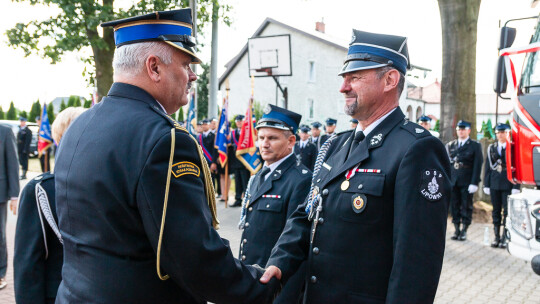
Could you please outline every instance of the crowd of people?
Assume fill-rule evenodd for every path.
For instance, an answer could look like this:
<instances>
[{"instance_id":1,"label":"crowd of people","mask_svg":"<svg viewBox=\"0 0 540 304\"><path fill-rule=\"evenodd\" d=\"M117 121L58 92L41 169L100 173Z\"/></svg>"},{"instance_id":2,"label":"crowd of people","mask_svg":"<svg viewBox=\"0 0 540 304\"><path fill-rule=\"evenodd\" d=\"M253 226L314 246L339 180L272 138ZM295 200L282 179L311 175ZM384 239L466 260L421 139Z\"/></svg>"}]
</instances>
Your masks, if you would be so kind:
<instances>
[{"instance_id":1,"label":"crowd of people","mask_svg":"<svg viewBox=\"0 0 540 304\"><path fill-rule=\"evenodd\" d=\"M220 166L215 145L216 119L201 120L195 137L168 115L187 104L190 86L197 78L189 65L200 63L192 36L191 9L180 9L112 21L101 25L115 29L114 82L106 98L86 111L70 108L57 115L52 131L58 146L54 173L45 173L30 181L21 193L15 243L14 271L16 303L239 303L433 303L443 263L448 210L451 205L456 240L465 240L471 220L472 194L478 190L482 155L479 143L469 138L470 124L461 120L457 125L458 139L445 145L429 129L430 117L422 116L417 124L406 119L398 104L409 63L406 37L355 31L340 76L344 79L340 91L345 97L345 113L351 117L351 129L336 133L336 119L327 118L323 135L320 122L302 126L300 114L270 104L256 124L258 148L264 165L253 176L235 156L241 129L231 129L227 168ZM511 188L504 182L506 125L497 125L498 142L487 149L484 193L491 194L494 206L495 247L505 246L504 235L500 238L500 226L504 224L506 198ZM238 254L232 253L228 242L217 233L216 196L228 204L229 174L235 175L235 201L229 205L241 208L239 225L241 238ZM5 187L0 187L0 199L11 201L15 213L18 193L18 168ZM14 135L0 127L0 137L13 142L0 157L16 158ZM5 212L0 210L0 223L4 229L4 252L0 251L0 276L5 277ZM235 116L236 127L242 125L244 116Z\"/></svg>"}]
</instances>

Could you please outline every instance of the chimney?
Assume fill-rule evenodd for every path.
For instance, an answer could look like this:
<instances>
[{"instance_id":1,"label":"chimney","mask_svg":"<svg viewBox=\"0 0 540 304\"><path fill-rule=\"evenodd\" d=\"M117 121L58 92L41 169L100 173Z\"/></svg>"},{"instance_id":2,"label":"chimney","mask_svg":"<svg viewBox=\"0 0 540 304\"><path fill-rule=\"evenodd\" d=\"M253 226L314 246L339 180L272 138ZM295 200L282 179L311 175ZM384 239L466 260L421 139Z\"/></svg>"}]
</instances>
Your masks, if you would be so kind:
<instances>
[{"instance_id":1,"label":"chimney","mask_svg":"<svg viewBox=\"0 0 540 304\"><path fill-rule=\"evenodd\" d=\"M322 18L322 19L319 23L319 21L316 22L316 26L315 30L322 33L325 33L325 27L324 18Z\"/></svg>"}]
</instances>

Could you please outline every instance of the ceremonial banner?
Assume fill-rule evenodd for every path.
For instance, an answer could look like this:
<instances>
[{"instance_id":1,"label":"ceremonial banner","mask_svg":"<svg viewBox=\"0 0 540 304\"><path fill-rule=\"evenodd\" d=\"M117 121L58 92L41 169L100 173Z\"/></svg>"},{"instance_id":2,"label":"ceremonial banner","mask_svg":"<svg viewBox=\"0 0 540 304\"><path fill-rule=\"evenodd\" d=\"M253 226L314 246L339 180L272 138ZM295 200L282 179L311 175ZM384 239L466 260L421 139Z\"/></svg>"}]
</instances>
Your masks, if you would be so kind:
<instances>
[{"instance_id":1,"label":"ceremonial banner","mask_svg":"<svg viewBox=\"0 0 540 304\"><path fill-rule=\"evenodd\" d=\"M215 147L219 154L219 162L222 168L224 168L228 160L227 149L230 144L230 140L228 139L229 133L228 108L228 98L224 98L221 112L218 125L217 132L215 140Z\"/></svg>"},{"instance_id":2,"label":"ceremonial banner","mask_svg":"<svg viewBox=\"0 0 540 304\"><path fill-rule=\"evenodd\" d=\"M237 146L236 156L253 175L262 167L262 164L259 151L255 144L256 138L256 134L253 116L252 115L252 111L253 99L251 96L248 107L243 124L241 128L241 132L238 147Z\"/></svg>"},{"instance_id":3,"label":"ceremonial banner","mask_svg":"<svg viewBox=\"0 0 540 304\"><path fill-rule=\"evenodd\" d=\"M191 135L195 137L197 135L195 129L196 123L197 123L196 119L195 106L195 102L194 93L191 93L191 98L189 104L188 113L185 127Z\"/></svg>"},{"instance_id":4,"label":"ceremonial banner","mask_svg":"<svg viewBox=\"0 0 540 304\"><path fill-rule=\"evenodd\" d=\"M50 147L51 147L54 141L53 141L51 133L51 128L48 117L47 112L47 106L48 105L44 104L41 116L41 123L39 127L38 148L38 155L40 158L42 154Z\"/></svg>"}]
</instances>

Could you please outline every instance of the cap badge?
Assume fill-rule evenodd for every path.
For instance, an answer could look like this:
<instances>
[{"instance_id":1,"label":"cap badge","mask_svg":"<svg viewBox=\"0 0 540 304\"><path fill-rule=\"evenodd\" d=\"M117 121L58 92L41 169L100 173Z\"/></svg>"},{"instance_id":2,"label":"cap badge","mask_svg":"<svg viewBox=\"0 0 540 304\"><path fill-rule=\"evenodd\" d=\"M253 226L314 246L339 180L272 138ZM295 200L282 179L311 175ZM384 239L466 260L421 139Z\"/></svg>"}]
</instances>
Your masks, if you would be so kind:
<instances>
[{"instance_id":1,"label":"cap badge","mask_svg":"<svg viewBox=\"0 0 540 304\"><path fill-rule=\"evenodd\" d=\"M264 111L263 109L264 114L269 114L271 112L271 108L270 105L267 105L264 109Z\"/></svg>"}]
</instances>

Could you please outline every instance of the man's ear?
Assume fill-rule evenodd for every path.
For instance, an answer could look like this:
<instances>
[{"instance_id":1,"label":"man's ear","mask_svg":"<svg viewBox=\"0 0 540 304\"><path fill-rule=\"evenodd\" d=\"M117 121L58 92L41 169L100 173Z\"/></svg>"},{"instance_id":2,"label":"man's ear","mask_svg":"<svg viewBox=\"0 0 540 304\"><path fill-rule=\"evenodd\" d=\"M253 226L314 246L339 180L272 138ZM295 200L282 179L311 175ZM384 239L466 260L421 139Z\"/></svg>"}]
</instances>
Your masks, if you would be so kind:
<instances>
[{"instance_id":1,"label":"man's ear","mask_svg":"<svg viewBox=\"0 0 540 304\"><path fill-rule=\"evenodd\" d=\"M386 73L384 77L385 83L384 92L388 92L392 90L398 86L400 78L400 73L395 69L391 69Z\"/></svg>"},{"instance_id":2,"label":"man's ear","mask_svg":"<svg viewBox=\"0 0 540 304\"><path fill-rule=\"evenodd\" d=\"M154 55L149 55L145 62L145 69L148 76L154 83L160 82L161 78L161 67L162 63L160 59L156 56Z\"/></svg>"}]
</instances>

